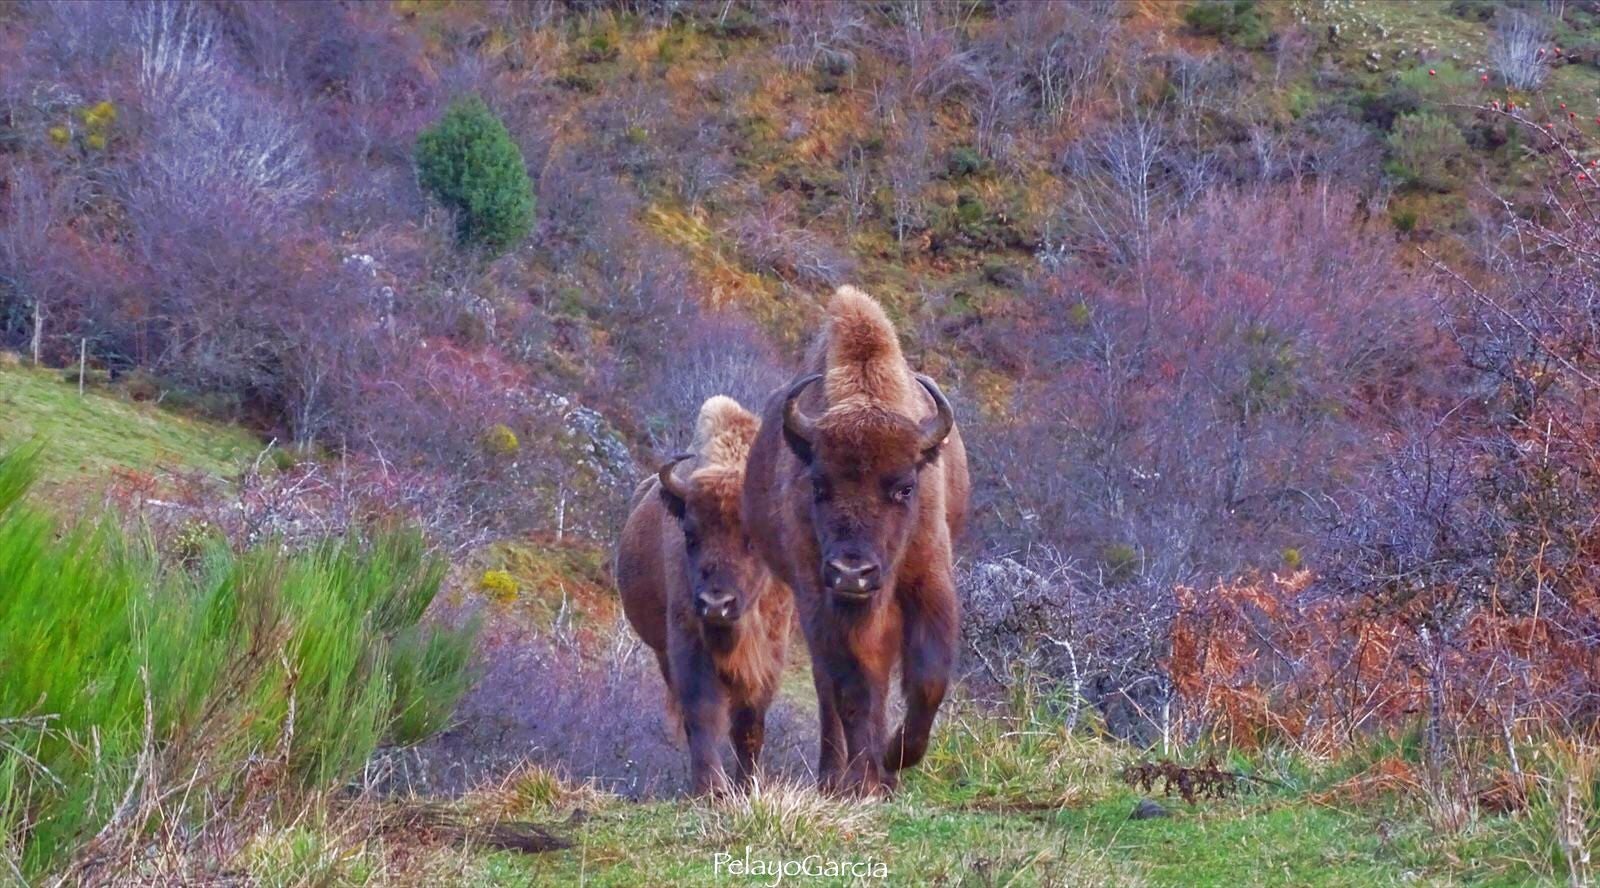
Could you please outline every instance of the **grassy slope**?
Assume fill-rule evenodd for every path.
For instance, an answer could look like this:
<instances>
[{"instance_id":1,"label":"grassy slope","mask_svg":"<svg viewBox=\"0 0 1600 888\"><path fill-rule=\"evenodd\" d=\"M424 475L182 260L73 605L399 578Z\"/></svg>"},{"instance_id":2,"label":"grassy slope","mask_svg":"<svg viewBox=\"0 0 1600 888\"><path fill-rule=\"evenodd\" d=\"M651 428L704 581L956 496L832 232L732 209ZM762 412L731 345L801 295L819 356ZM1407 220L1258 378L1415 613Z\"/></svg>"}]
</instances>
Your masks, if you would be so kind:
<instances>
[{"instance_id":1,"label":"grassy slope","mask_svg":"<svg viewBox=\"0 0 1600 888\"><path fill-rule=\"evenodd\" d=\"M43 465L44 480L51 485L101 480L114 469L147 471L158 468L180 468L224 475L236 473L243 462L261 450L261 442L240 428L187 418L150 404L134 403L92 390L80 398L75 385L63 382L57 371L9 368L0 370L0 447L16 446L38 437L46 443Z\"/></svg>"},{"instance_id":2,"label":"grassy slope","mask_svg":"<svg viewBox=\"0 0 1600 888\"><path fill-rule=\"evenodd\" d=\"M1347 774L1338 767L1239 798L1201 801L1191 806L1175 799L1163 800L1173 816L1136 822L1128 817L1140 795L1115 777L1132 754L1115 744L1042 730L1015 732L968 712L944 727L928 762L911 775L893 801L856 806L820 799L808 790L779 787L728 802L665 801L637 805L569 787L564 798L526 791L525 786L549 780L542 772L467 802L484 816L554 822L578 844L570 850L535 856L441 850L398 879L426 872L431 880L464 885L588 884L593 886L771 884L769 877L740 880L716 869L718 852L760 858L883 861L891 884L1240 886L1257 885L1525 884L1535 880L1515 850L1523 845L1519 822L1488 818L1452 836L1431 829L1421 806L1394 798L1343 803L1326 791ZM792 881L818 885L866 884L843 877Z\"/></svg>"}]
</instances>

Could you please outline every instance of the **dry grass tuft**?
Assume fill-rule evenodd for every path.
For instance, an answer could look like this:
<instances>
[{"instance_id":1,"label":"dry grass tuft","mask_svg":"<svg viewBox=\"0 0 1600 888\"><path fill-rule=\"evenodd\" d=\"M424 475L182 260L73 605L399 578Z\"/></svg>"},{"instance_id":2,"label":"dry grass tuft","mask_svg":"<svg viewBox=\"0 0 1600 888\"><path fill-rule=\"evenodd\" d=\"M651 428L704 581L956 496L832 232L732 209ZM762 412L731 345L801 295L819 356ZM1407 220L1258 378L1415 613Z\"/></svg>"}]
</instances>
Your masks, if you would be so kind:
<instances>
[{"instance_id":1,"label":"dry grass tuft","mask_svg":"<svg viewBox=\"0 0 1600 888\"><path fill-rule=\"evenodd\" d=\"M690 812L694 822L694 833L707 843L725 847L751 846L771 850L785 849L796 850L824 847L841 841L850 842L883 838L886 833L881 821L882 804L876 801L839 798L822 794L809 784L782 781L755 782L745 791L737 791L699 804Z\"/></svg>"},{"instance_id":2,"label":"dry grass tuft","mask_svg":"<svg viewBox=\"0 0 1600 888\"><path fill-rule=\"evenodd\" d=\"M558 768L528 762L512 770L496 785L481 792L478 796L480 810L491 816L548 817L571 816L574 812L592 810L616 798L589 781L577 782Z\"/></svg>"}]
</instances>

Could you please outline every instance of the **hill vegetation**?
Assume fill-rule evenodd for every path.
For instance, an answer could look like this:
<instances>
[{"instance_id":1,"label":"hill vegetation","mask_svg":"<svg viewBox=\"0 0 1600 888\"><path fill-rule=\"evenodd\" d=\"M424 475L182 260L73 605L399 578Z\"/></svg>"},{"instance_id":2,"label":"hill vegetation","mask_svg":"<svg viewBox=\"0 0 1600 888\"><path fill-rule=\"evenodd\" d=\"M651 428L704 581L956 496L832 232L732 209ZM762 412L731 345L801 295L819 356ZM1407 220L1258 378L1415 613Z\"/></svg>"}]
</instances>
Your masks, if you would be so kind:
<instances>
[{"instance_id":1,"label":"hill vegetation","mask_svg":"<svg viewBox=\"0 0 1600 888\"><path fill-rule=\"evenodd\" d=\"M378 524L413 524L454 567L425 624L480 614L476 683L442 734L380 761L387 776L352 797L296 789L301 822L182 866L307 882L704 880L711 850L869 849L950 883L1251 881L1590 880L1597 678L1600 377L1595 189L1600 170L1600 6L1590 0L1357 0L705 2L41 3L0 6L0 444L44 441L40 465L50 495L101 488L153 550L140 589L243 569L274 539L306 570ZM651 668L618 632L604 564L635 477L681 447L702 399L723 392L754 408L790 375L830 290L856 284L886 304L911 361L952 395L971 454L977 503L962 554L964 709L934 731L947 748L892 802L858 809L787 789L813 753L804 663L796 663L771 729L772 793L703 806L664 801L684 780ZM385 805L403 788L429 795L455 819L564 821L580 846L534 859L465 849ZM1115 775L1150 758L1200 767L1212 759L1267 782L1248 795L1178 804L1172 818L1122 823L1136 796ZM72 858L65 839L34 848L12 829L0 855L39 873ZM371 752L379 718L349 754Z\"/></svg>"},{"instance_id":2,"label":"hill vegetation","mask_svg":"<svg viewBox=\"0 0 1600 888\"><path fill-rule=\"evenodd\" d=\"M0 447L17 448L36 440L49 444L40 457L42 480L54 485L101 480L115 470L151 472L163 469L204 472L223 477L235 476L263 447L253 434L235 425L195 419L151 403L113 396L95 386L79 397L75 372L68 373L70 380L55 372L20 367L0 368L0 405L6 420L0 431Z\"/></svg>"}]
</instances>

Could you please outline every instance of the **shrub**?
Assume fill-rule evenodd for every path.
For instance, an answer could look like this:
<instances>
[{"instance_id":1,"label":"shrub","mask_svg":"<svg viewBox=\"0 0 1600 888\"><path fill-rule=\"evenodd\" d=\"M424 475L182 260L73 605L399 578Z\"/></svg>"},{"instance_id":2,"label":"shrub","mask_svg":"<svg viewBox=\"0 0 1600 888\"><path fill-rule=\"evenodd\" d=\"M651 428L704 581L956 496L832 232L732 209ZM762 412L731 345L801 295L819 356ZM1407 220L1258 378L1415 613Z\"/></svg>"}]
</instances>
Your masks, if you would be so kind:
<instances>
[{"instance_id":1,"label":"shrub","mask_svg":"<svg viewBox=\"0 0 1600 888\"><path fill-rule=\"evenodd\" d=\"M1393 130L1387 140L1390 151L1389 172L1414 187L1438 191L1448 191L1455 185L1468 151L1466 140L1454 123L1445 117L1429 111L1403 115L1397 119Z\"/></svg>"},{"instance_id":2,"label":"shrub","mask_svg":"<svg viewBox=\"0 0 1600 888\"><path fill-rule=\"evenodd\" d=\"M1249 48L1263 46L1267 38L1267 28L1260 16L1256 0L1200 0L1184 12L1185 22L1191 30L1201 35L1212 36L1232 44Z\"/></svg>"},{"instance_id":3,"label":"shrub","mask_svg":"<svg viewBox=\"0 0 1600 888\"><path fill-rule=\"evenodd\" d=\"M498 252L525 238L531 229L535 202L521 152L502 123L478 97L455 102L438 123L420 134L415 151L420 184L456 214L458 236L462 242L480 245Z\"/></svg>"},{"instance_id":4,"label":"shrub","mask_svg":"<svg viewBox=\"0 0 1600 888\"><path fill-rule=\"evenodd\" d=\"M212 544L189 570L167 567L110 521L57 528L54 520L22 500L33 478L37 451L0 456L0 662L6 663L0 704L0 866L36 876L59 869L85 841L128 842L130 854L155 818L205 818L204 805L237 806L259 793L286 785L311 790L332 788L360 770L381 742L412 742L441 727L471 677L465 664L475 632L424 625L420 619L439 589L445 570L416 533L384 532L367 541L334 539L295 554L273 544L238 555Z\"/></svg>"},{"instance_id":5,"label":"shrub","mask_svg":"<svg viewBox=\"0 0 1600 888\"><path fill-rule=\"evenodd\" d=\"M983 167L983 158L977 151L970 147L960 146L953 149L948 155L946 167L948 175L952 178L958 178L974 175L981 171Z\"/></svg>"}]
</instances>

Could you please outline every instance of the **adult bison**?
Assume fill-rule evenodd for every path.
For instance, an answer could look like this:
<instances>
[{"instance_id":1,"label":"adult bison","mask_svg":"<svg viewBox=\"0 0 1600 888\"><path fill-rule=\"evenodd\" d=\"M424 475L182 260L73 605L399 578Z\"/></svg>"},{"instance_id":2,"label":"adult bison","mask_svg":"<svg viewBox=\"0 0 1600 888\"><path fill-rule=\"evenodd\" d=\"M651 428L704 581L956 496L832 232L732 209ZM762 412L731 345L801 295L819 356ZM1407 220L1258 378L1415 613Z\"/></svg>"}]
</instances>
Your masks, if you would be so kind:
<instances>
[{"instance_id":1,"label":"adult bison","mask_svg":"<svg viewBox=\"0 0 1600 888\"><path fill-rule=\"evenodd\" d=\"M739 517L746 458L758 428L757 418L728 397L718 396L705 401L698 418L692 453L676 457L638 487L618 547L615 572L624 611L634 630L655 653L669 693L669 703L684 727L689 748L693 790L696 794L724 789L727 781L719 749L722 734L729 734L736 754L736 781L747 784L754 771L764 740L765 715L777 689L793 620L793 599L751 551Z\"/></svg>"},{"instance_id":2,"label":"adult bison","mask_svg":"<svg viewBox=\"0 0 1600 888\"><path fill-rule=\"evenodd\" d=\"M958 607L952 575L952 542L964 523L970 488L964 448L948 402L932 379L912 373L901 352L894 329L876 300L845 286L830 299L827 325L807 356L807 373L770 399L748 460L743 505L744 524L764 561L793 591L811 656L821 724L820 781L825 788L870 793L894 787L897 770L917 764L925 753L933 720L946 691L958 640ZM885 709L889 678L898 659L907 714L897 734L885 742Z\"/></svg>"}]
</instances>

